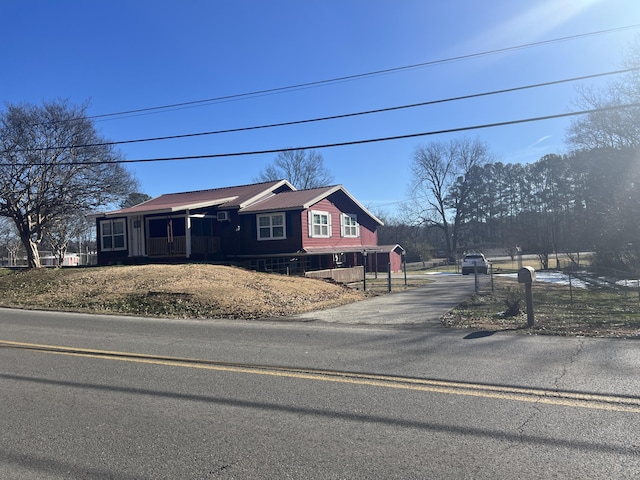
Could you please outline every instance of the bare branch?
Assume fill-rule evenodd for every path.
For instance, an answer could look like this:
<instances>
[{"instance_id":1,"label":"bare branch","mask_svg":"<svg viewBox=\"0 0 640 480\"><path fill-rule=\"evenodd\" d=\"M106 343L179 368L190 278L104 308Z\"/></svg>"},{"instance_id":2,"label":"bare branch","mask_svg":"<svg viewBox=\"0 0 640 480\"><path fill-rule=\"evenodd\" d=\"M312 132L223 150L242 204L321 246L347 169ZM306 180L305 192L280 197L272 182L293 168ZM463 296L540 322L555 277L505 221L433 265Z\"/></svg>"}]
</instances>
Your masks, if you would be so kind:
<instances>
[{"instance_id":1,"label":"bare branch","mask_svg":"<svg viewBox=\"0 0 640 480\"><path fill-rule=\"evenodd\" d=\"M286 179L297 188L304 189L315 188L329 185L334 181L333 177L323 164L323 159L322 155L313 150L293 150L280 152L272 164L266 166L264 170L256 177L255 181L268 181Z\"/></svg>"}]
</instances>

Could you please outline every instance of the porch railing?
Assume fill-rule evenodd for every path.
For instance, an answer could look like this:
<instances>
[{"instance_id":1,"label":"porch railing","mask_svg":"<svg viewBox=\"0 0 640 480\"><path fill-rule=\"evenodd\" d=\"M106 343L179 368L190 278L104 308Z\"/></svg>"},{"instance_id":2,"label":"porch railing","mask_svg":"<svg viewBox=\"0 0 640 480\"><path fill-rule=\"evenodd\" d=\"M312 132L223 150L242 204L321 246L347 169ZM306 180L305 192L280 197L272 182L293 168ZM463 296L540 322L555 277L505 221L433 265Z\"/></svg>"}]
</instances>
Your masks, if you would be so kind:
<instances>
[{"instance_id":1,"label":"porch railing","mask_svg":"<svg viewBox=\"0 0 640 480\"><path fill-rule=\"evenodd\" d=\"M186 255L186 236L174 236L172 243L165 238L151 238L147 239L147 253L149 257L175 256ZM191 250L192 254L207 254L220 252L221 244L220 237L191 236Z\"/></svg>"},{"instance_id":2,"label":"porch railing","mask_svg":"<svg viewBox=\"0 0 640 480\"><path fill-rule=\"evenodd\" d=\"M191 249L193 254L209 254L216 253L220 252L221 248L221 244L220 237L192 236L191 239Z\"/></svg>"},{"instance_id":3,"label":"porch railing","mask_svg":"<svg viewBox=\"0 0 640 480\"><path fill-rule=\"evenodd\" d=\"M186 236L174 236L171 243L165 238L151 238L147 239L147 252L148 256L169 256L186 255Z\"/></svg>"}]
</instances>

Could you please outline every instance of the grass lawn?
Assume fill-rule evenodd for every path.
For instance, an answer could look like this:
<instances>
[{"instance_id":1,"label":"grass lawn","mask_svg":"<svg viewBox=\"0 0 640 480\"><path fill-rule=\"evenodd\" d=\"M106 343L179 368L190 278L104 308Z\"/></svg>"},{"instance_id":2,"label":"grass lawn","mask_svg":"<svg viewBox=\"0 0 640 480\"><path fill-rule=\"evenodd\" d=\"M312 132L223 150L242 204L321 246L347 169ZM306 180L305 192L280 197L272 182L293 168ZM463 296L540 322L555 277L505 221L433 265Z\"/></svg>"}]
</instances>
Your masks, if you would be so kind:
<instances>
[{"instance_id":1,"label":"grass lawn","mask_svg":"<svg viewBox=\"0 0 640 480\"><path fill-rule=\"evenodd\" d=\"M640 300L637 290L616 290L601 287L579 288L571 288L567 285L559 285L537 282L533 283L534 325L532 329L527 328L527 317L523 285L517 283L516 279L497 276L494 280L494 291L476 294L453 310L443 318L443 324L456 328L468 328L488 330L515 330L533 334L576 335L590 336L639 338L640 334ZM519 306L517 315L510 316L505 314L509 306L515 305Z\"/></svg>"}]
</instances>

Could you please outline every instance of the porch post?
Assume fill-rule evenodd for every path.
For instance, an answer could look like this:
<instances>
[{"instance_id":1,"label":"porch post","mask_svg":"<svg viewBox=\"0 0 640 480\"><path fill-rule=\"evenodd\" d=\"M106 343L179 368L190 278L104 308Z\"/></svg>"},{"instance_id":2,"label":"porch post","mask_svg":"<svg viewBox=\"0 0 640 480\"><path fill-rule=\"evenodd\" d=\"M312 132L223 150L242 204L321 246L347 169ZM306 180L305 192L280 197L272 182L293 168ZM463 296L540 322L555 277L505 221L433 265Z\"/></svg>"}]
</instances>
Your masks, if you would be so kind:
<instances>
[{"instance_id":1,"label":"porch post","mask_svg":"<svg viewBox=\"0 0 640 480\"><path fill-rule=\"evenodd\" d=\"M185 232L186 254L186 258L190 258L191 252L191 222L190 211L188 208L186 211L186 217L185 221L186 221L185 227L186 227Z\"/></svg>"}]
</instances>

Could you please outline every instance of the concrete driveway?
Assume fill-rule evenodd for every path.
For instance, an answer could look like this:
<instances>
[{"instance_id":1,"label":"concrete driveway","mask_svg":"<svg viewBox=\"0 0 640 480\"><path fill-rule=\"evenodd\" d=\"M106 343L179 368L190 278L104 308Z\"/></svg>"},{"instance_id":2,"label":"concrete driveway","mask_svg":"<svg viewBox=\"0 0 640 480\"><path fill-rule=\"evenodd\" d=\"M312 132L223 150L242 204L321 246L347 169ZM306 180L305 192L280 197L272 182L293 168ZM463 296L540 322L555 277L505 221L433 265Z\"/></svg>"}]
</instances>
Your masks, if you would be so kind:
<instances>
[{"instance_id":1,"label":"concrete driveway","mask_svg":"<svg viewBox=\"0 0 640 480\"><path fill-rule=\"evenodd\" d=\"M440 318L466 298L473 294L475 286L473 276L464 276L457 274L437 274L429 276L435 282L426 286L371 298L347 305L324 310L294 315L288 318L295 321L319 321L331 323L373 325L440 325Z\"/></svg>"}]
</instances>

